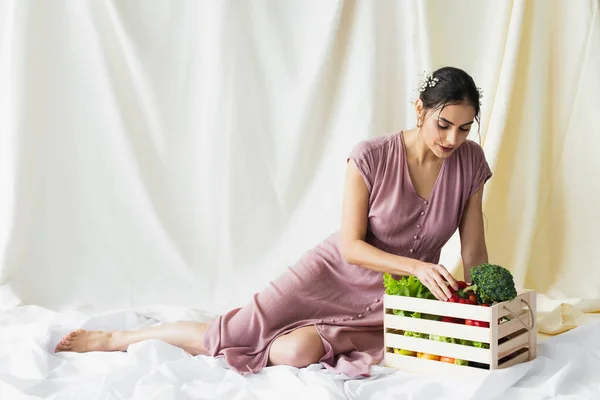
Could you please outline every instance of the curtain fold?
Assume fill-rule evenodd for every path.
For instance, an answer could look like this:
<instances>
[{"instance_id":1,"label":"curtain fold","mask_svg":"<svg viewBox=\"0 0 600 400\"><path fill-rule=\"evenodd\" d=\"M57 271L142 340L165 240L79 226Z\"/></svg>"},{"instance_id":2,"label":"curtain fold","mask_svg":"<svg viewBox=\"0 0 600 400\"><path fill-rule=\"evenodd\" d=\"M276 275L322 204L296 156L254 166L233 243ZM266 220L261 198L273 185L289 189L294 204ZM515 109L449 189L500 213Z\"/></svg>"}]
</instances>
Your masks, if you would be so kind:
<instances>
[{"instance_id":1,"label":"curtain fold","mask_svg":"<svg viewBox=\"0 0 600 400\"><path fill-rule=\"evenodd\" d=\"M512 269L517 284L556 296L600 297L600 259L595 229L600 223L599 138L594 120L600 100L600 21L598 0L534 0L481 2L476 0L376 1L152 1L57 0L2 0L0 10L0 284L23 301L51 307L122 307L153 304L186 305L218 313L242 304L332 231L339 229L346 155L357 141L415 126L411 102L420 72L451 64L469 72L484 91L481 128L474 127L471 138L481 143L495 175L485 188L484 211L490 261ZM460 245L456 234L444 249L441 262L460 275Z\"/></svg>"}]
</instances>

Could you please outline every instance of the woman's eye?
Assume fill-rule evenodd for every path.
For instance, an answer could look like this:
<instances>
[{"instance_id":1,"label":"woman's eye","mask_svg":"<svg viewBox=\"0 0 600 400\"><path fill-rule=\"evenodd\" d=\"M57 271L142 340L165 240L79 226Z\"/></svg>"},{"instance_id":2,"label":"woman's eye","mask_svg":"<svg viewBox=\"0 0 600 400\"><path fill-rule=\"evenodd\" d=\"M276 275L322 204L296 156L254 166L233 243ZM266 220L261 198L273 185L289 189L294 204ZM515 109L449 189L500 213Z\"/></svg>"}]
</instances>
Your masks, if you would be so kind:
<instances>
[{"instance_id":1,"label":"woman's eye","mask_svg":"<svg viewBox=\"0 0 600 400\"><path fill-rule=\"evenodd\" d=\"M450 126L445 126L438 124L440 125L438 125L440 129L448 129L449 127Z\"/></svg>"},{"instance_id":2,"label":"woman's eye","mask_svg":"<svg viewBox=\"0 0 600 400\"><path fill-rule=\"evenodd\" d=\"M470 130L470 128L460 128L461 131L465 132L469 132Z\"/></svg>"}]
</instances>

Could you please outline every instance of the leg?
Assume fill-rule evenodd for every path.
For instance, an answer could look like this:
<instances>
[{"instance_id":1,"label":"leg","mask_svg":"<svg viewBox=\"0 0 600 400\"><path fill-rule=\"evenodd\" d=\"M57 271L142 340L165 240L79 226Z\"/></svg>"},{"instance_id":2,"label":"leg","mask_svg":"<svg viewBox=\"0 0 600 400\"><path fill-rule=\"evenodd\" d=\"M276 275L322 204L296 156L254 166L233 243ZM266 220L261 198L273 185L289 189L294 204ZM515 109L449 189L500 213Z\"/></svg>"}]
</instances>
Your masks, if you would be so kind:
<instances>
[{"instance_id":1,"label":"leg","mask_svg":"<svg viewBox=\"0 0 600 400\"><path fill-rule=\"evenodd\" d=\"M300 368L316 363L325 355L325 350L319 334L314 326L307 326L295 330L278 338L272 343L269 354L269 365L288 365Z\"/></svg>"},{"instance_id":2,"label":"leg","mask_svg":"<svg viewBox=\"0 0 600 400\"><path fill-rule=\"evenodd\" d=\"M126 351L129 345L146 340L155 339L162 340L168 343L181 348L192 355L208 354L203 345L203 336L208 324L191 321L181 321L173 323L152 327L135 330L107 332L101 331L92 331L78 330L70 333L61 340L56 347L56 352L63 351L83 352L96 351Z\"/></svg>"}]
</instances>

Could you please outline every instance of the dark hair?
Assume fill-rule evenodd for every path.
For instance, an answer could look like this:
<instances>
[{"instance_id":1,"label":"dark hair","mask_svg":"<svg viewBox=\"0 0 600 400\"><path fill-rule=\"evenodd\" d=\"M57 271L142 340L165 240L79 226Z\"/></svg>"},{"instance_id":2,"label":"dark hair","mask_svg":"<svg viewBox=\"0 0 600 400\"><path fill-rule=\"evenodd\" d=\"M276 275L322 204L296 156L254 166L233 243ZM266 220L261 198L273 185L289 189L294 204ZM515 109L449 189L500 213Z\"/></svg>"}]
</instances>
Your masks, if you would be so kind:
<instances>
[{"instance_id":1,"label":"dark hair","mask_svg":"<svg viewBox=\"0 0 600 400\"><path fill-rule=\"evenodd\" d=\"M472 77L462 69L451 67L443 67L433 72L429 79L435 80L435 86L425 85L419 96L423 103L425 109L433 110L442 109L449 104L466 103L472 106L475 110L475 119L479 128L480 122L480 93Z\"/></svg>"}]
</instances>

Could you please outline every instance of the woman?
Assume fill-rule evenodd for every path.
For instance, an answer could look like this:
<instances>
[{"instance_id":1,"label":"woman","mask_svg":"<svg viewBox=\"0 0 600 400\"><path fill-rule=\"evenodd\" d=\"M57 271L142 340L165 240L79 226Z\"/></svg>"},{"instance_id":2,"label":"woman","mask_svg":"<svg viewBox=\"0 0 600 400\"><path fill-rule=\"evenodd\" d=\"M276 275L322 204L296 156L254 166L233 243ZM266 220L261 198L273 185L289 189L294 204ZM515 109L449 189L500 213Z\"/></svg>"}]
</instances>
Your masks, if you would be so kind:
<instances>
[{"instance_id":1,"label":"woman","mask_svg":"<svg viewBox=\"0 0 600 400\"><path fill-rule=\"evenodd\" d=\"M459 68L445 67L424 78L416 104L417 128L360 142L349 155L345 184L341 228L303 256L300 260L243 307L232 310L208 324L188 321L130 331L105 332L80 330L68 334L57 346L56 351L125 351L130 344L149 339L159 339L181 348L193 355L223 356L230 367L241 373L255 373L268 365L287 365L302 367L319 362L331 370L353 376L369 376L370 365L380 362L383 355L383 271L398 275L415 275L440 301L450 297L449 285L456 289L456 281L444 266L438 264L441 248L458 228L460 232L465 279L469 280L469 268L488 261L482 221L482 195L484 183L492 176L481 146L466 139L473 123L480 118L480 94L472 78Z\"/></svg>"}]
</instances>

